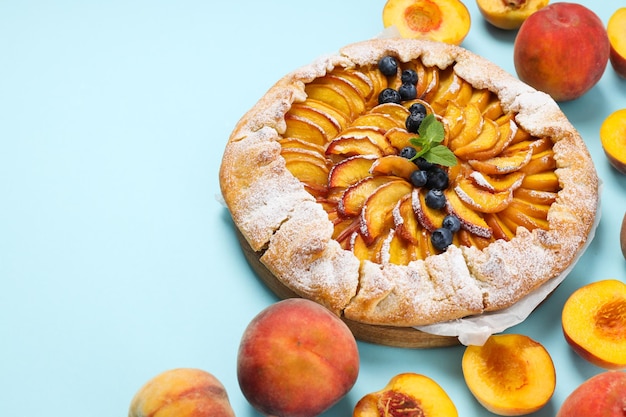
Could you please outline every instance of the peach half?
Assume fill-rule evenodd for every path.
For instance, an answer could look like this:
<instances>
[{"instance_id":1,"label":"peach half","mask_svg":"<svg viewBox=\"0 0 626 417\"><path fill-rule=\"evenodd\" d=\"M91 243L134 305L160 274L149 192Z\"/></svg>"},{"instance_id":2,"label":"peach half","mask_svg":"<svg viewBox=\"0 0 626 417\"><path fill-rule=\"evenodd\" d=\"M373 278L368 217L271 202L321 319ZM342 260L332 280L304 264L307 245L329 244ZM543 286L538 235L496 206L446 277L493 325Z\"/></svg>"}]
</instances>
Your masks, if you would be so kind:
<instances>
[{"instance_id":1,"label":"peach half","mask_svg":"<svg viewBox=\"0 0 626 417\"><path fill-rule=\"evenodd\" d=\"M346 395L356 381L359 368L359 356L356 341L346 324L328 309L312 301L299 298L293 298L277 302L260 312L245 329L239 348L237 360L237 375L240 388L248 402L258 411L267 416L294 417L314 417L324 412Z\"/></svg>"},{"instance_id":2,"label":"peach half","mask_svg":"<svg viewBox=\"0 0 626 417\"><path fill-rule=\"evenodd\" d=\"M554 393L556 382L555 368L550 355L542 345L527 336L518 334L502 334L490 336L483 346L467 346L462 359L462 368L465 381L470 391L479 403L492 413L504 416L517 416L531 413L540 409L547 403Z\"/></svg>"},{"instance_id":3,"label":"peach half","mask_svg":"<svg viewBox=\"0 0 626 417\"><path fill-rule=\"evenodd\" d=\"M203 370L191 368L178 368L163 372L150 380L136 393L131 402L128 415L130 417L235 417L228 398L225 388L215 376Z\"/></svg>"},{"instance_id":4,"label":"peach half","mask_svg":"<svg viewBox=\"0 0 626 417\"><path fill-rule=\"evenodd\" d=\"M616 279L607 279L588 284L573 292L564 305L562 312L562 327L565 339L575 352L579 354L582 358L599 367L612 370L626 369L626 284Z\"/></svg>"},{"instance_id":5,"label":"peach half","mask_svg":"<svg viewBox=\"0 0 626 417\"><path fill-rule=\"evenodd\" d=\"M626 174L626 109L621 109L615 111L605 118L600 128L599 135L604 152L610 164L621 173Z\"/></svg>"},{"instance_id":6,"label":"peach half","mask_svg":"<svg viewBox=\"0 0 626 417\"><path fill-rule=\"evenodd\" d=\"M607 26L607 32L611 48L609 57L612 66L617 74L626 79L626 7L623 7L616 10L609 19Z\"/></svg>"},{"instance_id":7,"label":"peach half","mask_svg":"<svg viewBox=\"0 0 626 417\"><path fill-rule=\"evenodd\" d=\"M564 401L555 417L624 417L626 409L626 373L617 371L607 371L596 375L588 379L576 388Z\"/></svg>"},{"instance_id":8,"label":"peach half","mask_svg":"<svg viewBox=\"0 0 626 417\"><path fill-rule=\"evenodd\" d=\"M449 396L434 380L426 376L414 373L402 373L393 377L383 389L366 395L358 401L353 412L353 417L408 416L435 417L457 417L458 413L456 408Z\"/></svg>"},{"instance_id":9,"label":"peach half","mask_svg":"<svg viewBox=\"0 0 626 417\"><path fill-rule=\"evenodd\" d=\"M509 30L518 29L527 18L535 12L548 5L549 0L476 0L477 7L487 22L500 29Z\"/></svg>"},{"instance_id":10,"label":"peach half","mask_svg":"<svg viewBox=\"0 0 626 417\"><path fill-rule=\"evenodd\" d=\"M402 37L425 39L444 42L457 45L461 44L469 32L471 24L471 18L468 8L459 0L388 0L384 6L382 15L384 27L395 26Z\"/></svg>"}]
</instances>

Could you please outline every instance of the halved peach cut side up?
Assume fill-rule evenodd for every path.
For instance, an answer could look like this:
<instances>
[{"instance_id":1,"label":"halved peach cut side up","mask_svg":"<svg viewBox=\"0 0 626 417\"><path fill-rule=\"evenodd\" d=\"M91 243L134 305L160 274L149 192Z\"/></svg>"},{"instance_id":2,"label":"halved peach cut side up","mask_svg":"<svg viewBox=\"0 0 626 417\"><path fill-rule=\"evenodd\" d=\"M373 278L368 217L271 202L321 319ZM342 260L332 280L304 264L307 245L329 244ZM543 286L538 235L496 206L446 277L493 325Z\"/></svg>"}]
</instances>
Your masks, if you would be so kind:
<instances>
[{"instance_id":1,"label":"halved peach cut side up","mask_svg":"<svg viewBox=\"0 0 626 417\"><path fill-rule=\"evenodd\" d=\"M576 353L591 363L604 369L615 370L626 369L626 284L616 279L607 279L588 284L575 291L567 300L562 311L562 326L565 339Z\"/></svg>"},{"instance_id":2,"label":"halved peach cut side up","mask_svg":"<svg viewBox=\"0 0 626 417\"><path fill-rule=\"evenodd\" d=\"M514 416L532 413L542 408L553 395L556 384L556 377L554 365L548 352L541 344L524 335L518 334L502 334L490 336L483 346L467 346L462 359L462 368L465 381L472 394L489 412L505 416Z\"/></svg>"},{"instance_id":3,"label":"halved peach cut side up","mask_svg":"<svg viewBox=\"0 0 626 417\"><path fill-rule=\"evenodd\" d=\"M385 27L395 26L402 37L433 40L458 45L464 40L469 31L471 23L470 13L464 4L459 0L388 0L383 9L383 23Z\"/></svg>"}]
</instances>

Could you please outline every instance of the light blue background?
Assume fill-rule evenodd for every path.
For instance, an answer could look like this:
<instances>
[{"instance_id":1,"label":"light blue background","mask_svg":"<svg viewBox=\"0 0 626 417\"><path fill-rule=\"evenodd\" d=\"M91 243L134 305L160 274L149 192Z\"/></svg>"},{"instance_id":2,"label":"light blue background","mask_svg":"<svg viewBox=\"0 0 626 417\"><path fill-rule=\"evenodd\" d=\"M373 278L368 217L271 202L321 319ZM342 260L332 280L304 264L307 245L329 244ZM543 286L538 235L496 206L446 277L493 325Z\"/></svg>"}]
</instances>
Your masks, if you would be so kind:
<instances>
[{"instance_id":1,"label":"light blue background","mask_svg":"<svg viewBox=\"0 0 626 417\"><path fill-rule=\"evenodd\" d=\"M237 348L243 331L253 316L277 299L255 277L240 251L228 213L219 201L218 171L224 146L235 123L279 77L323 54L336 51L342 45L376 36L382 29L382 1L189 1L27 1L0 1L0 416L126 416L131 397L150 377L174 367L198 367L215 374L226 387L237 416L258 416L242 397L235 374ZM601 221L596 238L571 275L527 321L508 331L526 334L545 345L554 359L558 384L551 402L535 416L553 416L565 397L582 381L602 370L580 360L565 343L560 328L560 312L566 297L583 284L606 278L626 279L626 264L619 250L619 226L626 207L626 178L609 167L598 138L599 125L610 112L626 107L626 84L609 66L599 84L581 99L561 106L585 139L604 185ZM473 398L464 384L460 364L463 346L428 350L407 350L360 343L361 371L354 389L326 416L347 416L361 396L381 388L398 372L417 372L433 378L447 391L462 415L490 415ZM496 30L484 23L473 0L465 0L474 20L463 46L490 59L514 74L512 47L515 33ZM621 1L580 1L595 11L605 23Z\"/></svg>"}]
</instances>

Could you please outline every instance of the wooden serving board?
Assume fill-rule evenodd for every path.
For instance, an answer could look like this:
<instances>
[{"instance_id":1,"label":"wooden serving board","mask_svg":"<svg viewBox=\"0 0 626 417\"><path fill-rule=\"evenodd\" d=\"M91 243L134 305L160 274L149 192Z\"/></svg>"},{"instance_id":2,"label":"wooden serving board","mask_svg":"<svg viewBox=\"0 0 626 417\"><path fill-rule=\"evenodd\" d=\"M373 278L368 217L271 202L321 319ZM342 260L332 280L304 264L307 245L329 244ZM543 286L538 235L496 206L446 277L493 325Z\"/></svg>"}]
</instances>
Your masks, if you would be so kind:
<instances>
[{"instance_id":1,"label":"wooden serving board","mask_svg":"<svg viewBox=\"0 0 626 417\"><path fill-rule=\"evenodd\" d=\"M435 335L423 332L411 327L399 327L372 325L357 322L341 317L357 339L366 342L395 347L408 348L428 348L454 346L460 343L456 337ZM259 259L261 254L253 250L237 229L237 235L246 260L264 284L277 296L282 299L299 297L296 293L281 283L265 266Z\"/></svg>"}]
</instances>

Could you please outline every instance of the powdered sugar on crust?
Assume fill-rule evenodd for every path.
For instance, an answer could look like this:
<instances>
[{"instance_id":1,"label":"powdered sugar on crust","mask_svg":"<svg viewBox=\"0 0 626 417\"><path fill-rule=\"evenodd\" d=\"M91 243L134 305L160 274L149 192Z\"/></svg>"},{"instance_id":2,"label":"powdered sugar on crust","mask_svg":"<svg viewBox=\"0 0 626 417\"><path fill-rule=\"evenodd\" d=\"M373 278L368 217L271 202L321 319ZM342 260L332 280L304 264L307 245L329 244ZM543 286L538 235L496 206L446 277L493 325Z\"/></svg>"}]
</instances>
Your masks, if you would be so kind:
<instances>
[{"instance_id":1,"label":"powdered sugar on crust","mask_svg":"<svg viewBox=\"0 0 626 417\"><path fill-rule=\"evenodd\" d=\"M510 306L542 284L560 274L579 256L593 226L598 204L598 178L584 142L554 101L546 94L536 91L490 62L460 47L427 41L395 39L379 39L348 45L335 54L322 57L279 80L237 124L226 147L220 172L220 183L224 199L238 228L266 266L283 284L301 296L315 300L350 319L369 324L400 326L413 326L441 322ZM325 211L286 168L278 141L286 129L284 117L292 104L306 99L305 84L336 68L375 64L388 53L403 61L421 59L426 66L436 66L443 69L453 65L457 74L478 89L486 88L497 94L503 108L516 114L515 122L534 136L549 137L553 142L557 173L562 189L548 212L549 230L536 229L531 232L520 227L511 242L496 241L484 249L450 246L446 252L403 266L362 262L332 239L333 227Z\"/></svg>"}]
</instances>

